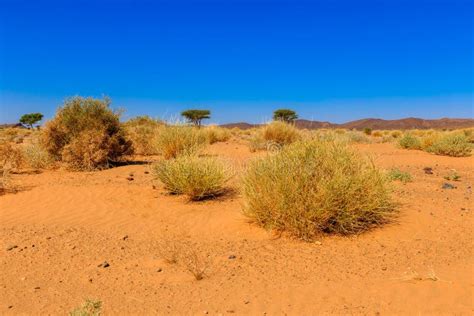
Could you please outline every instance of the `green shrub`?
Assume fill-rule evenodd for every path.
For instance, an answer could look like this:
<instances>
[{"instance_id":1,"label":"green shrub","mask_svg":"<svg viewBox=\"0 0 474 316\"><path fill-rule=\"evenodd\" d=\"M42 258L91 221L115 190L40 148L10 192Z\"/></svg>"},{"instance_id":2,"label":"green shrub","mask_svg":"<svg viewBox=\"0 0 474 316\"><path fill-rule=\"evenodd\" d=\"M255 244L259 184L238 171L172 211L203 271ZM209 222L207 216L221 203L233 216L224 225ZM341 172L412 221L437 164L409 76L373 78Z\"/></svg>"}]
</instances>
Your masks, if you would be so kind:
<instances>
[{"instance_id":1,"label":"green shrub","mask_svg":"<svg viewBox=\"0 0 474 316\"><path fill-rule=\"evenodd\" d=\"M165 159L175 158L181 155L186 155L197 154L204 148L207 143L207 137L200 129L191 126L177 125L169 125L162 128L156 139L156 147L159 153L163 155Z\"/></svg>"},{"instance_id":2,"label":"green shrub","mask_svg":"<svg viewBox=\"0 0 474 316\"><path fill-rule=\"evenodd\" d=\"M426 148L427 151L435 154L440 155L456 157L460 157L471 156L472 144L469 143L469 139L463 134L447 134L440 137L432 143L432 145Z\"/></svg>"},{"instance_id":3,"label":"green shrub","mask_svg":"<svg viewBox=\"0 0 474 316\"><path fill-rule=\"evenodd\" d=\"M419 138L409 133L405 133L399 140L398 142L400 147L406 149L420 149L421 147L421 143Z\"/></svg>"},{"instance_id":4,"label":"green shrub","mask_svg":"<svg viewBox=\"0 0 474 316\"><path fill-rule=\"evenodd\" d=\"M389 171L387 175L390 180L393 181L397 180L402 182L403 183L407 183L412 181L412 177L411 176L408 172L404 172L397 168L394 168Z\"/></svg>"},{"instance_id":5,"label":"green shrub","mask_svg":"<svg viewBox=\"0 0 474 316\"><path fill-rule=\"evenodd\" d=\"M159 133L161 128L164 124L160 121L152 118L148 116L140 116L129 120L123 124L126 131L127 137L133 145L134 153L140 155L154 155L159 153L156 147L156 141L155 139Z\"/></svg>"},{"instance_id":6,"label":"green shrub","mask_svg":"<svg viewBox=\"0 0 474 316\"><path fill-rule=\"evenodd\" d=\"M54 159L65 163L70 169L87 170L106 168L126 155L132 153L132 145L125 137L125 133L119 121L119 114L110 109L110 100L106 98L102 100L92 98L74 97L65 101L63 107L59 108L54 118L45 125L42 137L42 145Z\"/></svg>"},{"instance_id":7,"label":"green shrub","mask_svg":"<svg viewBox=\"0 0 474 316\"><path fill-rule=\"evenodd\" d=\"M390 197L387 179L369 160L362 157L341 142L317 141L299 142L284 148L279 152L253 161L243 177L244 213L254 221L266 228L286 231L293 235L306 240L310 240L320 233L352 234L361 232L388 221L394 210Z\"/></svg>"},{"instance_id":8,"label":"green shrub","mask_svg":"<svg viewBox=\"0 0 474 316\"><path fill-rule=\"evenodd\" d=\"M175 159L160 161L154 165L154 174L164 185L166 190L173 194L185 194L189 199L194 201L217 196L225 192L225 183L230 179L232 173L230 168L220 161L212 157L202 157L182 155Z\"/></svg>"}]
</instances>

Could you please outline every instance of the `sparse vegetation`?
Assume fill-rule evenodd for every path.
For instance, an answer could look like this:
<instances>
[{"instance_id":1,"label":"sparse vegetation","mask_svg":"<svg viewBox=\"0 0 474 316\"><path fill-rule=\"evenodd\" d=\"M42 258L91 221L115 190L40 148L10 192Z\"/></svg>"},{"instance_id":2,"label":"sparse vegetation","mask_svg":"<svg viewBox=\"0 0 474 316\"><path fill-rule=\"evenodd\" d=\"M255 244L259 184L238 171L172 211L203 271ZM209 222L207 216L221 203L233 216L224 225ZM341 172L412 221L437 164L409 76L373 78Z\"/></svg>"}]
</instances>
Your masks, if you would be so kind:
<instances>
[{"instance_id":1,"label":"sparse vegetation","mask_svg":"<svg viewBox=\"0 0 474 316\"><path fill-rule=\"evenodd\" d=\"M119 113L115 112L110 109L111 100L106 98L102 100L92 98L74 97L65 101L64 105L57 112L55 118L46 124L42 138L44 147L53 158L66 164L70 169L85 170L91 170L109 167L111 163L118 161L125 155L130 154L132 149L130 142L126 140L124 131L119 121Z\"/></svg>"},{"instance_id":2,"label":"sparse vegetation","mask_svg":"<svg viewBox=\"0 0 474 316\"><path fill-rule=\"evenodd\" d=\"M263 150L266 149L281 148L282 146L290 144L296 141L301 139L301 134L293 125L283 122L279 121L275 121L260 128L250 140L249 146L251 151Z\"/></svg>"},{"instance_id":3,"label":"sparse vegetation","mask_svg":"<svg viewBox=\"0 0 474 316\"><path fill-rule=\"evenodd\" d=\"M27 126L27 127L32 129L34 126L36 124L43 119L43 114L39 113L28 113L30 114L25 114L20 118L19 122L22 124Z\"/></svg>"},{"instance_id":4,"label":"sparse vegetation","mask_svg":"<svg viewBox=\"0 0 474 316\"><path fill-rule=\"evenodd\" d=\"M395 180L399 181L403 183L407 183L412 181L412 177L408 172L404 172L397 168L394 168L389 171L387 175L390 180L395 181Z\"/></svg>"},{"instance_id":5,"label":"sparse vegetation","mask_svg":"<svg viewBox=\"0 0 474 316\"><path fill-rule=\"evenodd\" d=\"M254 221L266 228L287 232L302 239L309 240L322 233L352 234L361 232L388 221L395 210L391 201L386 177L369 160L362 157L340 142L311 141L294 143L276 154L252 161L243 179L244 213Z\"/></svg>"},{"instance_id":6,"label":"sparse vegetation","mask_svg":"<svg viewBox=\"0 0 474 316\"><path fill-rule=\"evenodd\" d=\"M453 169L443 178L449 181L460 181L460 176L457 172L457 171Z\"/></svg>"},{"instance_id":7,"label":"sparse vegetation","mask_svg":"<svg viewBox=\"0 0 474 316\"><path fill-rule=\"evenodd\" d=\"M47 151L43 148L39 142L35 141L26 146L23 151L23 155L26 165L31 168L36 169L44 169L52 165L53 160Z\"/></svg>"},{"instance_id":8,"label":"sparse vegetation","mask_svg":"<svg viewBox=\"0 0 474 316\"><path fill-rule=\"evenodd\" d=\"M190 155L199 153L204 148L208 141L206 135L200 130L193 127L181 125L169 125L161 129L156 139L156 148L159 153L162 154L165 159L175 158L182 155Z\"/></svg>"},{"instance_id":9,"label":"sparse vegetation","mask_svg":"<svg viewBox=\"0 0 474 316\"><path fill-rule=\"evenodd\" d=\"M173 194L185 194L190 200L195 201L218 196L225 192L225 185L232 175L231 169L227 165L213 157L201 157L187 155L171 160L158 162L154 167L155 175L164 185L166 190Z\"/></svg>"},{"instance_id":10,"label":"sparse vegetation","mask_svg":"<svg viewBox=\"0 0 474 316\"><path fill-rule=\"evenodd\" d=\"M152 118L148 116L141 116L128 120L124 125L128 139L131 141L135 154L144 155L153 155L158 154L158 150L156 146L156 138L164 124L160 121Z\"/></svg>"},{"instance_id":11,"label":"sparse vegetation","mask_svg":"<svg viewBox=\"0 0 474 316\"><path fill-rule=\"evenodd\" d=\"M372 133L372 129L367 127L363 129L364 134L369 135L373 134Z\"/></svg>"},{"instance_id":12,"label":"sparse vegetation","mask_svg":"<svg viewBox=\"0 0 474 316\"><path fill-rule=\"evenodd\" d=\"M102 303L100 300L97 300L87 299L81 306L77 307L68 314L71 316L97 316L101 315Z\"/></svg>"}]
</instances>

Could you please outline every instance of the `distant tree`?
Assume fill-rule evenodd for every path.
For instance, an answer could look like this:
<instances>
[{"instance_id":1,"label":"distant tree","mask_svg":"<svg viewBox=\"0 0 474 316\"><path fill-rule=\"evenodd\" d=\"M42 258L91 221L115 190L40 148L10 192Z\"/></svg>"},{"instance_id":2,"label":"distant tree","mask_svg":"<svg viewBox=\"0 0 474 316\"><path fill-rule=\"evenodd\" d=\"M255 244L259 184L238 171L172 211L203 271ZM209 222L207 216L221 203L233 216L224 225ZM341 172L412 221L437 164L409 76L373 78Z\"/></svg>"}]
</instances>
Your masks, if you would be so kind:
<instances>
[{"instance_id":1,"label":"distant tree","mask_svg":"<svg viewBox=\"0 0 474 316\"><path fill-rule=\"evenodd\" d=\"M203 119L209 119L210 117L210 111L208 110L190 109L185 111L184 111L180 114L187 119L187 121L195 125L196 126L200 127Z\"/></svg>"},{"instance_id":2,"label":"distant tree","mask_svg":"<svg viewBox=\"0 0 474 316\"><path fill-rule=\"evenodd\" d=\"M28 113L30 114L25 114L20 118L19 122L24 125L25 125L29 128L33 128L33 125L37 123L43 119L43 114L39 113Z\"/></svg>"},{"instance_id":3,"label":"distant tree","mask_svg":"<svg viewBox=\"0 0 474 316\"><path fill-rule=\"evenodd\" d=\"M294 111L290 109L278 109L273 112L273 119L276 121L283 121L289 123L290 123L297 119L299 117L298 116L295 111Z\"/></svg>"}]
</instances>

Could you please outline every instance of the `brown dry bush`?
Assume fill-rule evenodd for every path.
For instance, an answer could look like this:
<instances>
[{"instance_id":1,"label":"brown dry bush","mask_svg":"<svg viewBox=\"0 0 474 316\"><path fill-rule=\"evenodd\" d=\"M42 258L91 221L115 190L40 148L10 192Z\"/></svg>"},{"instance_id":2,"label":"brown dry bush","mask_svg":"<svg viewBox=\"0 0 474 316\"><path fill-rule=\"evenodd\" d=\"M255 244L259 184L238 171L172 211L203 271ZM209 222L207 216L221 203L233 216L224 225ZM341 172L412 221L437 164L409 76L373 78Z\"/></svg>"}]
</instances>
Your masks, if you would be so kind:
<instances>
[{"instance_id":1,"label":"brown dry bush","mask_svg":"<svg viewBox=\"0 0 474 316\"><path fill-rule=\"evenodd\" d=\"M164 124L161 120L154 119L148 116L140 116L135 118L131 119L124 123L124 127L126 131L127 137L132 142L135 154L144 155L154 155L159 153L156 147L156 138Z\"/></svg>"},{"instance_id":2,"label":"brown dry bush","mask_svg":"<svg viewBox=\"0 0 474 316\"><path fill-rule=\"evenodd\" d=\"M70 169L81 170L90 170L106 168L118 161L124 156L132 152L131 142L126 140L124 131L119 120L120 114L110 109L110 99L106 98L102 100L92 98L74 97L65 101L63 107L59 108L54 118L46 124L42 137L42 144L54 160L64 162Z\"/></svg>"},{"instance_id":3,"label":"brown dry bush","mask_svg":"<svg viewBox=\"0 0 474 316\"><path fill-rule=\"evenodd\" d=\"M277 153L256 160L251 163L243 178L244 213L255 222L266 228L284 231L305 240L310 240L322 233L352 234L361 232L386 222L391 218L394 208L391 200L387 177L375 167L370 161L340 142L328 141L308 141L294 143Z\"/></svg>"},{"instance_id":4,"label":"brown dry bush","mask_svg":"<svg viewBox=\"0 0 474 316\"><path fill-rule=\"evenodd\" d=\"M212 144L219 142L224 142L229 140L232 136L232 132L228 129L216 126L208 126L203 130L207 138L209 143Z\"/></svg>"}]
</instances>

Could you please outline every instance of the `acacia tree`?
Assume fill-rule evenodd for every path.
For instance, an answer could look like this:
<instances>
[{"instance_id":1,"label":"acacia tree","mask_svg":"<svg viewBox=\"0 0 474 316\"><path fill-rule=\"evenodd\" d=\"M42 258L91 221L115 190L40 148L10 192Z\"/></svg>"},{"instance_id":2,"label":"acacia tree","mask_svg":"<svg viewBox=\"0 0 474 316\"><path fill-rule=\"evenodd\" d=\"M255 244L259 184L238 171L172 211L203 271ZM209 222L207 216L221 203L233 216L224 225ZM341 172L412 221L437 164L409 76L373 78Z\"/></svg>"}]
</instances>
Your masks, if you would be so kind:
<instances>
[{"instance_id":1,"label":"acacia tree","mask_svg":"<svg viewBox=\"0 0 474 316\"><path fill-rule=\"evenodd\" d=\"M30 114L25 114L20 118L19 122L24 125L25 125L29 128L33 128L33 125L37 123L43 119L43 114L39 113L28 113Z\"/></svg>"},{"instance_id":2,"label":"acacia tree","mask_svg":"<svg viewBox=\"0 0 474 316\"><path fill-rule=\"evenodd\" d=\"M193 124L196 126L200 127L203 119L209 119L210 117L210 112L209 110L189 109L190 110L183 111L181 114L188 122Z\"/></svg>"},{"instance_id":3,"label":"acacia tree","mask_svg":"<svg viewBox=\"0 0 474 316\"><path fill-rule=\"evenodd\" d=\"M290 123L297 119L299 117L298 116L295 111L294 111L290 109L278 109L273 112L273 119L276 121L283 121L289 123Z\"/></svg>"}]
</instances>

